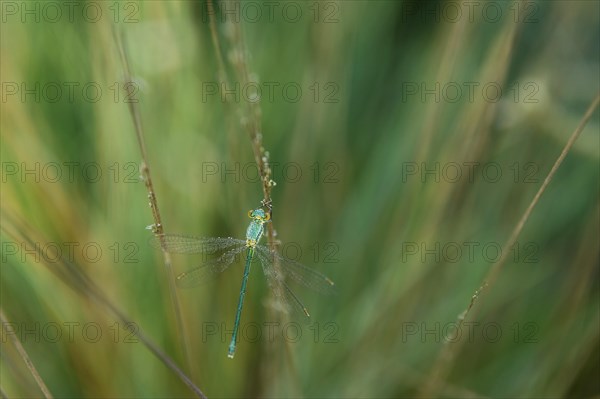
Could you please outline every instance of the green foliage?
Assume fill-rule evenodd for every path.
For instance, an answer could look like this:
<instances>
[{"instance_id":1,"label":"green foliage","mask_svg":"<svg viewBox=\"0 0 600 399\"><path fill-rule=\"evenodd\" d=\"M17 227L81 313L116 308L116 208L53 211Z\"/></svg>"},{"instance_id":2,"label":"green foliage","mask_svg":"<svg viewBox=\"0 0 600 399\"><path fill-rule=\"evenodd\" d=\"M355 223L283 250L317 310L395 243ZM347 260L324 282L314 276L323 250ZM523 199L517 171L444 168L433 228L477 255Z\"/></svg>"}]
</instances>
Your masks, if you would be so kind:
<instances>
[{"instance_id":1,"label":"green foliage","mask_svg":"<svg viewBox=\"0 0 600 399\"><path fill-rule=\"evenodd\" d=\"M156 194L166 232L203 236L244 237L248 209L259 207L263 194L249 136L240 123L256 85L237 84L234 63L241 40L217 12L217 38L233 93L224 94L205 2L150 1L96 4L104 11L95 23L83 17L79 6L70 22L66 7L59 22L49 21L42 2L4 2L1 31L2 129L2 308L10 324L3 324L1 386L9 397L30 397L41 393L8 337L12 327L54 397L181 397L193 395L180 380L87 291L72 290L78 280L57 261L44 261L26 240L39 244L39 251L52 257L57 248L154 342L176 362L209 397L409 397L428 392L441 397L569 397L598 395L599 276L598 116L596 112L541 199L514 247L502 247L599 89L598 2L490 2L474 7L472 20L464 3L450 2L462 11L456 19L448 3L384 1L279 2L270 20L266 3L254 3L263 13L258 23L247 1L234 10L243 28L250 82L260 82L262 138L273 172L273 226L287 255L333 278L338 294L332 297L297 289L314 317L313 325L291 324L268 310L270 292L254 263L242 318L242 336L234 361L226 356L241 277L242 262L200 289L178 291L185 331L178 331L161 253L147 244L152 235L145 227L154 223L139 170L141 157L127 101L137 100ZM445 339L497 258L496 249L512 253L496 281L471 311L453 359L440 359ZM114 22L124 34L136 90L130 96L124 91L124 71L112 31ZM173 256L175 275L201 263L200 257ZM20 9L26 5L39 7L40 22ZM496 19L493 8L483 15L484 4L493 4L502 14ZM184 336L188 336L190 364L186 363ZM294 23L292 7L293 3L303 14Z\"/></svg>"}]
</instances>

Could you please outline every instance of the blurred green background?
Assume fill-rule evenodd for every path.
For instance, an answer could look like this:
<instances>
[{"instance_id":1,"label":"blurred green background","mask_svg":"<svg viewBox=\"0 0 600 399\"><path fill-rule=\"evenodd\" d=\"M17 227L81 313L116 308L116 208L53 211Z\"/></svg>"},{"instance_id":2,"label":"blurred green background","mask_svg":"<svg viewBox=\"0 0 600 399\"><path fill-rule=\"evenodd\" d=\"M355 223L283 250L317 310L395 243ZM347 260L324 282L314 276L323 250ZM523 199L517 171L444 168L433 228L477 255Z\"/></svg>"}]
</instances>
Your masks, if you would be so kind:
<instances>
[{"instance_id":1,"label":"blurred green background","mask_svg":"<svg viewBox=\"0 0 600 399\"><path fill-rule=\"evenodd\" d=\"M599 395L599 119L596 111L529 219L515 247L502 247L599 89L599 3L594 1L504 2L300 1L217 3L216 36L230 84L223 89L205 2L173 1L65 3L3 1L1 35L2 129L2 244L1 305L8 322L3 324L0 384L7 397L33 397L42 395L9 337L17 336L54 397L192 397L190 390L100 302L96 300L60 259L44 260L39 253L54 257L57 249L175 361L209 397L574 397ZM263 144L273 171L273 224L284 253L334 279L338 293L331 297L293 287L314 315L309 326L280 318L266 307L271 295L258 264L253 265L242 320L242 334L234 361L225 357L243 270L240 262L210 284L178 292L185 329L179 333L161 253L148 245L153 221L144 184L138 180L141 157L127 101L133 98L139 107L156 194L166 232L205 236L244 237L248 209L258 207L263 193L256 175L251 141L242 125L257 86L241 80L235 70L242 31L250 82L259 82ZM498 256L497 249L511 253L497 280L469 315L457 343L443 343ZM136 90L129 97L124 90L125 73L112 29L123 32ZM175 275L198 264L201 256L173 256ZM441 356L451 344L451 358Z\"/></svg>"}]
</instances>

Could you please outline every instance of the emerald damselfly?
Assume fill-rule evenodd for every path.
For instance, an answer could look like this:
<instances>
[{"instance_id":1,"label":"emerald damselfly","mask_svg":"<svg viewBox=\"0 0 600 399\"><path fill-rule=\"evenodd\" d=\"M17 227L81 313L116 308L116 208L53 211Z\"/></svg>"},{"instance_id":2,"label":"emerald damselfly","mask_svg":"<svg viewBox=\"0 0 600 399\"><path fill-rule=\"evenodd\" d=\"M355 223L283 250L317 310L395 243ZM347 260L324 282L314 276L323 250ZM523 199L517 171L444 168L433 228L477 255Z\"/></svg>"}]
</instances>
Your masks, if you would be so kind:
<instances>
[{"instance_id":1,"label":"emerald damselfly","mask_svg":"<svg viewBox=\"0 0 600 399\"><path fill-rule=\"evenodd\" d=\"M177 276L177 285L181 287L191 287L196 286L206 280L209 275L221 273L234 263L239 254L246 250L245 265L235 318L232 336L228 349L228 358L234 358L244 299L246 292L251 263L256 257L260 261L264 275L277 300L278 309L287 312L298 310L306 317L310 317L308 310L287 284L287 280L292 280L316 291L326 294L332 293L334 284L332 280L320 273L295 261L284 257L258 242L264 234L265 223L270 222L270 214L259 208L248 212L251 221L247 228L245 240L237 239L230 237L196 237L173 234L162 234L155 237L154 245L170 253L190 254L199 253L223 253L215 259L206 261L201 265Z\"/></svg>"}]
</instances>

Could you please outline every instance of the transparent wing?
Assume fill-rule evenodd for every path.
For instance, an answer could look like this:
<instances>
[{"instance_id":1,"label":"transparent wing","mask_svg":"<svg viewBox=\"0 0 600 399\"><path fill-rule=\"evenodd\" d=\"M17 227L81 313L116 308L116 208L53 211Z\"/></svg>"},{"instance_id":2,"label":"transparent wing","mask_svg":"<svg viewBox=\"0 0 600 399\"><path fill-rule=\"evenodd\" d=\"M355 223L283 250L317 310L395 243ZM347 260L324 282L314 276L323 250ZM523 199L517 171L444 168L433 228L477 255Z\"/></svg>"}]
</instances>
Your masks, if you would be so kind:
<instances>
[{"instance_id":1,"label":"transparent wing","mask_svg":"<svg viewBox=\"0 0 600 399\"><path fill-rule=\"evenodd\" d=\"M286 258L277 253L273 253L265 246L259 244L256 248L262 262L271 265L271 269L270 273L278 280L284 281L287 277L297 282L306 287L322 294L329 295L335 293L334 282L323 274L298 262ZM272 264L278 264L280 268L275 268Z\"/></svg>"},{"instance_id":2,"label":"transparent wing","mask_svg":"<svg viewBox=\"0 0 600 399\"><path fill-rule=\"evenodd\" d=\"M301 319L307 323L310 316L308 310L297 296L293 292L286 282L286 276L290 277L304 285L320 292L330 294L334 292L332 281L323 275L309 268L298 263L284 258L275 253L276 260L280 263L278 268L272 263L275 259L266 247L257 248L256 253L260 261L269 285L276 299L275 308L287 314L291 314L297 319Z\"/></svg>"},{"instance_id":3,"label":"transparent wing","mask_svg":"<svg viewBox=\"0 0 600 399\"><path fill-rule=\"evenodd\" d=\"M186 254L205 253L210 254L218 251L227 249L237 245L245 245L245 241L229 237L225 238L217 237L197 237L174 234L163 234L163 235L153 237L150 242L152 246L158 249L162 249L162 244L163 242L167 252L173 253Z\"/></svg>"},{"instance_id":4,"label":"transparent wing","mask_svg":"<svg viewBox=\"0 0 600 399\"><path fill-rule=\"evenodd\" d=\"M204 263L200 266L185 272L177 276L176 283L180 288L188 288L197 286L210 281L219 274L227 269L235 261L237 256L246 249L245 242L244 245L231 249L224 253L218 258Z\"/></svg>"},{"instance_id":5,"label":"transparent wing","mask_svg":"<svg viewBox=\"0 0 600 399\"><path fill-rule=\"evenodd\" d=\"M279 311L292 316L296 319L302 320L307 323L310 316L307 309L299 299L291 290L285 281L285 279L282 274L276 273L272 265L269 265L270 260L268 258L263 252L255 251L256 255L259 259L264 273L267 279L268 284L273 293L275 301L269 303L270 306Z\"/></svg>"}]
</instances>

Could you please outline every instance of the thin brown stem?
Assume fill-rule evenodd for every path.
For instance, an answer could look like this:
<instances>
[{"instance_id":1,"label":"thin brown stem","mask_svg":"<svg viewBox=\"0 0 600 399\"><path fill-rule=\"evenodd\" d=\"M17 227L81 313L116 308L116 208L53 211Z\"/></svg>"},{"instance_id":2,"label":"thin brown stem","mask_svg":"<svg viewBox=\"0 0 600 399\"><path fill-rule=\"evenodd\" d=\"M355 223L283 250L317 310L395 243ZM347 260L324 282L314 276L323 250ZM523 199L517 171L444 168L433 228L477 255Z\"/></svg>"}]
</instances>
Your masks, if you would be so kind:
<instances>
[{"instance_id":1,"label":"thin brown stem","mask_svg":"<svg viewBox=\"0 0 600 399\"><path fill-rule=\"evenodd\" d=\"M516 242L532 212L542 195L546 190L563 161L600 103L600 93L592 102L578 125L571 135L562 151L556 160L548 174L529 205L517 223L505 244L502 248L511 248ZM424 385L424 388L420 395L424 397L432 397L436 395L439 382L444 380L455 358L456 353L460 350L460 345L462 341L450 342L455 340L446 340L439 356L433 366L428 383ZM494 263L478 288L471 297L468 305L463 312L460 313L457 319L457 330L459 332L475 304L480 303L483 296L487 294L495 282L501 269L507 261L508 257L509 251L504 251L496 263Z\"/></svg>"},{"instance_id":2,"label":"thin brown stem","mask_svg":"<svg viewBox=\"0 0 600 399\"><path fill-rule=\"evenodd\" d=\"M44 395L45 398L49 399L53 398L53 397L28 355L26 351L19 340L15 334L7 334L10 338L13 344L26 365L37 384L40 389ZM0 320L3 325L8 325L8 321L6 317L2 308L0 308ZM4 328L1 330L4 331Z\"/></svg>"},{"instance_id":3,"label":"thin brown stem","mask_svg":"<svg viewBox=\"0 0 600 399\"><path fill-rule=\"evenodd\" d=\"M263 199L262 204L271 210L271 189L275 184L271 177L272 173L268 163L269 154L264 148L262 143L261 110L258 101L252 101L247 103L246 110L240 106L241 122L248 134L251 142L254 157L258 168L262 183ZM230 61L233 65L242 84L247 85L250 81L250 73L248 68L247 55L247 51L242 30L239 22L233 22L229 21L233 26L233 39L234 49L230 57ZM219 78L221 82L227 84L228 80L216 27L216 22L214 4L212 0L207 0L207 4L211 37L219 65ZM274 232L272 222L268 226L268 237L269 245L275 245Z\"/></svg>"},{"instance_id":4,"label":"thin brown stem","mask_svg":"<svg viewBox=\"0 0 600 399\"><path fill-rule=\"evenodd\" d=\"M171 301L176 320L178 333L186 361L190 371L193 363L191 357L189 338L184 327L183 319L175 281L175 275L173 271L171 258L170 254L166 251L163 235L164 230L157 199L153 185L148 160L143 131L142 121L137 101L131 98L128 102L130 114L132 118L138 144L142 158L140 168L141 178L143 179L148 195L149 205L151 209L154 222L152 226L152 230L155 235L160 241L162 249L163 261L166 270L170 296ZM124 34L121 30L120 35L114 27L113 33L119 52L124 70L125 89L130 90L135 89L131 73L129 60L127 51L125 45Z\"/></svg>"},{"instance_id":5,"label":"thin brown stem","mask_svg":"<svg viewBox=\"0 0 600 399\"><path fill-rule=\"evenodd\" d=\"M556 173L558 169L592 116L600 101L600 93L590 105L588 109L577 127L571 135L564 148L552 167L538 191L515 227L504 248L509 248L514 245L524 226L538 202L544 192ZM503 251L503 255L498 262L493 265L486 279L488 286L494 283L501 268L508 258L508 251Z\"/></svg>"},{"instance_id":6,"label":"thin brown stem","mask_svg":"<svg viewBox=\"0 0 600 399\"><path fill-rule=\"evenodd\" d=\"M262 141L263 137L262 133L261 120L262 112L258 101L251 101L246 104L246 110L242 110L242 124L249 136L255 160L261 179L263 195L262 205L268 207L272 213L272 206L271 191L275 183L271 178L272 172L269 163L269 154L265 149ZM247 49L245 43L244 37L240 23L234 23L234 43L236 47L233 53L232 61L237 72L242 86L247 86L250 82L250 76L247 59ZM267 237L270 248L274 249L276 245L275 234L273 223L269 223L267 230Z\"/></svg>"},{"instance_id":7,"label":"thin brown stem","mask_svg":"<svg viewBox=\"0 0 600 399\"><path fill-rule=\"evenodd\" d=\"M250 139L256 164L257 164L262 183L263 197L262 204L270 208L271 204L271 189L275 184L271 179L271 170L268 164L268 153L264 148L262 142L262 135L260 118L261 114L261 110L258 102L250 102L246 110L239 109L242 116L242 125L246 129ZM248 69L246 56L247 52L242 31L239 23L232 23L234 28L234 40L236 47L231 60L243 84L248 84L250 80L250 74ZM211 37L219 65L219 75L220 83L228 84L228 78L223 58L219 39L217 31L214 4L212 0L207 0L207 6L209 18L209 25L211 33ZM268 224L268 231L269 235L268 240L270 245L275 245L274 234L272 223Z\"/></svg>"},{"instance_id":8,"label":"thin brown stem","mask_svg":"<svg viewBox=\"0 0 600 399\"><path fill-rule=\"evenodd\" d=\"M35 243L40 241L47 242L43 237L31 237L25 233L27 224L23 219L16 219L11 212L2 209L0 216L3 221L0 230L15 242L23 242L36 250L40 258L51 273L84 298L93 300L103 310L117 317L123 326L137 326L138 324L129 319L120 309L109 300L107 295L91 280L81 272L83 268L67 260L60 254L52 254L50 258L47 251L42 251ZM139 339L148 350L152 353L188 386L197 397L207 399L204 394L175 362L143 333L141 328L131 329L131 334Z\"/></svg>"},{"instance_id":9,"label":"thin brown stem","mask_svg":"<svg viewBox=\"0 0 600 399\"><path fill-rule=\"evenodd\" d=\"M266 238L268 246L272 252L276 252L278 244L277 235L274 225L273 210L271 191L276 184L272 179L272 172L269 162L269 152L264 149L261 121L262 113L259 101L248 101L240 104L238 110L242 127L248 135L259 174L263 196L261 205L266 208L271 215L271 222L267 224ZM248 65L248 53L241 23L228 20L227 23L231 24L231 40L232 48L229 54L228 59L231 64L241 86L245 87L250 83L251 77L250 69ZM222 59L215 24L214 12L209 12L211 20L211 33L213 37L213 42L221 70L220 76L227 84L227 75L224 67L221 63ZM279 370L278 362L272 361L268 366L267 379L271 379ZM285 341L288 364L293 366L293 355L289 342ZM271 359L276 352L269 347ZM285 314L277 313L277 317L286 318ZM297 376L297 370L292 366L292 373ZM282 266L275 262L274 267L278 268ZM211 0L209 0L209 7L213 6Z\"/></svg>"},{"instance_id":10,"label":"thin brown stem","mask_svg":"<svg viewBox=\"0 0 600 399\"><path fill-rule=\"evenodd\" d=\"M211 34L211 37L217 58L218 63L219 67L219 79L221 83L225 82L228 80L219 40L217 32L216 24L215 11L213 0L207 0L207 9L209 17L209 26Z\"/></svg>"}]
</instances>

